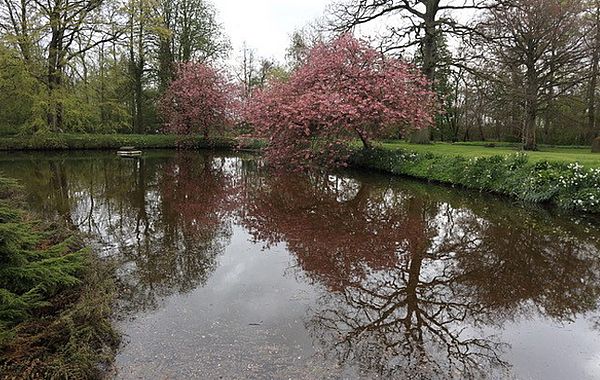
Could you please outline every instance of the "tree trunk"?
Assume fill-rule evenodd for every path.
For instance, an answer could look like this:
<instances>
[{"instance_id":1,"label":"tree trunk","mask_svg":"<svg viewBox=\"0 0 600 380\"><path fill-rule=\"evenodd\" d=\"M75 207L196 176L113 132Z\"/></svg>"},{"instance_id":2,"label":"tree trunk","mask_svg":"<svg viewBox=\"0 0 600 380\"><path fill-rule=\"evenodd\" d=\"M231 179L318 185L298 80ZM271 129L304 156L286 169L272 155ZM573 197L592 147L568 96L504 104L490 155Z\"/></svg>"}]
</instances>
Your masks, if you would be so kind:
<instances>
[{"instance_id":1,"label":"tree trunk","mask_svg":"<svg viewBox=\"0 0 600 380\"><path fill-rule=\"evenodd\" d=\"M47 123L50 130L54 132L58 132L62 131L63 117L63 106L61 96L58 92L62 84L62 74L63 69L62 60L62 47L63 31L57 27L53 27L51 40L49 44L48 55L48 62L47 85L49 100L49 104L47 112ZM56 16L58 21L58 14Z\"/></svg>"},{"instance_id":2,"label":"tree trunk","mask_svg":"<svg viewBox=\"0 0 600 380\"><path fill-rule=\"evenodd\" d=\"M421 42L421 49L423 64L422 69L423 73L430 82L432 88L435 92L435 71L437 60L436 44L437 44L436 38L437 30L436 22L435 18L439 9L439 0L430 0L425 2L426 9L424 16L424 32L425 34ZM410 137L410 142L421 144L428 144L431 139L431 133L428 127L413 133Z\"/></svg>"},{"instance_id":3,"label":"tree trunk","mask_svg":"<svg viewBox=\"0 0 600 380\"><path fill-rule=\"evenodd\" d=\"M527 110L527 115L524 126L523 131L523 149L525 150L532 151L537 150L536 136L535 125L537 117L535 112L530 109Z\"/></svg>"},{"instance_id":4,"label":"tree trunk","mask_svg":"<svg viewBox=\"0 0 600 380\"><path fill-rule=\"evenodd\" d=\"M588 128L590 135L594 138L600 136L600 131L598 131L596 123L596 92L598 71L598 67L599 55L596 49L593 54L592 63L592 73L591 75L588 93Z\"/></svg>"},{"instance_id":5,"label":"tree trunk","mask_svg":"<svg viewBox=\"0 0 600 380\"><path fill-rule=\"evenodd\" d=\"M158 55L159 65L158 75L159 79L159 89L162 94L168 87L174 76L174 59L173 52L171 46L171 37L161 37L159 44L159 51Z\"/></svg>"},{"instance_id":6,"label":"tree trunk","mask_svg":"<svg viewBox=\"0 0 600 380\"><path fill-rule=\"evenodd\" d=\"M21 31L19 41L19 45L25 62L28 64L31 62L31 54L32 46L31 39L29 35L29 29L28 20L31 16L28 13L28 4L26 0L21 0L21 7L20 24Z\"/></svg>"},{"instance_id":7,"label":"tree trunk","mask_svg":"<svg viewBox=\"0 0 600 380\"><path fill-rule=\"evenodd\" d=\"M372 147L372 145L368 139L358 128L354 128L355 131L359 137L365 149L371 149Z\"/></svg>"},{"instance_id":8,"label":"tree trunk","mask_svg":"<svg viewBox=\"0 0 600 380\"><path fill-rule=\"evenodd\" d=\"M130 38L129 43L130 65L131 97L131 105L132 127L133 131L140 134L145 133L145 128L143 120L144 108L143 79L145 65L144 34L143 3L141 0L137 6L132 4L130 19ZM139 19L137 29L135 24L136 14L139 14Z\"/></svg>"},{"instance_id":9,"label":"tree trunk","mask_svg":"<svg viewBox=\"0 0 600 380\"><path fill-rule=\"evenodd\" d=\"M594 15L595 17L595 33L592 50L591 71L588 93L588 130L592 139L600 137L600 132L597 127L596 116L596 91L599 68L600 54L600 4L597 4Z\"/></svg>"},{"instance_id":10,"label":"tree trunk","mask_svg":"<svg viewBox=\"0 0 600 380\"><path fill-rule=\"evenodd\" d=\"M537 150L536 133L536 123L539 104L538 95L538 78L536 66L536 60L532 52L529 52L528 56L526 79L526 114L522 137L523 145L523 149L531 151Z\"/></svg>"},{"instance_id":11,"label":"tree trunk","mask_svg":"<svg viewBox=\"0 0 600 380\"><path fill-rule=\"evenodd\" d=\"M101 123L103 127L106 127L108 123L108 117L106 105L106 91L105 66L106 62L105 57L104 44L101 44L99 59L100 83L100 95L99 93L100 101L100 109Z\"/></svg>"},{"instance_id":12,"label":"tree trunk","mask_svg":"<svg viewBox=\"0 0 600 380\"><path fill-rule=\"evenodd\" d=\"M143 69L144 64L141 57L136 68L135 85L135 106L136 110L135 115L135 131L139 134L145 134L145 128L143 118L144 106L142 77Z\"/></svg>"}]
</instances>

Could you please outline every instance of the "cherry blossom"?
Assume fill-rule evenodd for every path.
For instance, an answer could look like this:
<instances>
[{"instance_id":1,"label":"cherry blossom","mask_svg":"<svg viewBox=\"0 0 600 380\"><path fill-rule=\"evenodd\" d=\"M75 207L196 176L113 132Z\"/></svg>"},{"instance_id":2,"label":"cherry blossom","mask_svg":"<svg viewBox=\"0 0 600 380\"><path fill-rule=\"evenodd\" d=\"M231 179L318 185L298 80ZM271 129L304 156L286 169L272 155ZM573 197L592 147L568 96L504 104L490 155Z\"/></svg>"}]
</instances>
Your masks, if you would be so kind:
<instances>
[{"instance_id":1,"label":"cherry blossom","mask_svg":"<svg viewBox=\"0 0 600 380\"><path fill-rule=\"evenodd\" d=\"M236 100L236 92L234 87L221 72L206 64L190 62L180 64L178 68L176 78L171 84L159 102L159 109L165 122L165 129L169 132L179 134L190 134L201 133L206 139L212 130L222 132L232 121L232 111L235 107Z\"/></svg>"},{"instance_id":2,"label":"cherry blossom","mask_svg":"<svg viewBox=\"0 0 600 380\"><path fill-rule=\"evenodd\" d=\"M318 44L311 50L305 63L294 72L287 81L275 81L266 88L255 93L245 110L246 119L254 125L258 133L270 140L265 152L267 160L276 166L303 167L316 164L327 166L344 165L349 155L351 141L360 140L365 147L371 147L371 141L392 126L418 129L432 124L436 110L435 96L427 79L413 66L399 59L387 57L365 43L347 34L327 43Z\"/></svg>"}]
</instances>

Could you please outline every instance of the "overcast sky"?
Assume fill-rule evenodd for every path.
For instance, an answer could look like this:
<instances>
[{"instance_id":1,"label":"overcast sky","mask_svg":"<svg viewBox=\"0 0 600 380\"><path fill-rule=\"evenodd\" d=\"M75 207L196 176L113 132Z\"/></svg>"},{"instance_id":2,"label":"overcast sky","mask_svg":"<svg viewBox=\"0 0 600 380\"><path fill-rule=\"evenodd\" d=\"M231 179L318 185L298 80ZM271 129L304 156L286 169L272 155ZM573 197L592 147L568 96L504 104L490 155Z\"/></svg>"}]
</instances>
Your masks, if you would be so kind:
<instances>
[{"instance_id":1,"label":"overcast sky","mask_svg":"<svg viewBox=\"0 0 600 380\"><path fill-rule=\"evenodd\" d=\"M211 0L218 12L218 20L224 25L225 31L231 41L233 49L229 61L232 65L239 63L240 53L244 42L255 51L257 58L273 58L282 63L285 57L285 51L289 44L291 35L293 31L323 17L327 7L335 0ZM396 25L400 22L398 16L392 16L388 18L382 18L363 26L359 30L355 30L355 34L367 39L387 34L388 25ZM452 13L461 22L468 22L474 15L476 11L462 11ZM458 42L451 39L449 42L450 46L455 46ZM464 0L457 0L461 4Z\"/></svg>"},{"instance_id":2,"label":"overcast sky","mask_svg":"<svg viewBox=\"0 0 600 380\"><path fill-rule=\"evenodd\" d=\"M330 0L212 0L218 11L218 18L223 24L233 46L233 56L238 56L245 40L248 47L254 49L259 57L274 58L281 61L285 55L285 50L288 46L291 33L296 29L322 16Z\"/></svg>"}]
</instances>

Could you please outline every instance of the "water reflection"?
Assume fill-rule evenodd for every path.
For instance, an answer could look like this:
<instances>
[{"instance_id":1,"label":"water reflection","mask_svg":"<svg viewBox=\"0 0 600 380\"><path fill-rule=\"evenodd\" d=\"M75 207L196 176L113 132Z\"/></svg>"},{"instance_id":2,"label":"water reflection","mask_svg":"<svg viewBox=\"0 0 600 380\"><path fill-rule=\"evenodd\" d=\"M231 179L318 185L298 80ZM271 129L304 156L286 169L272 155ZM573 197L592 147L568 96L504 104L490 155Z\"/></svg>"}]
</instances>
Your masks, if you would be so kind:
<instances>
[{"instance_id":1,"label":"water reflection","mask_svg":"<svg viewBox=\"0 0 600 380\"><path fill-rule=\"evenodd\" d=\"M0 169L10 176L21 177L34 204L42 211L60 217L86 233L109 255L120 258L119 277L123 285L121 304L126 315L168 307L161 301L175 294L192 293L211 286L210 280L231 243L234 231L243 229L269 253L273 247L285 245L295 265L294 270L271 274L311 285L315 297L302 312L303 327L288 325L304 342L295 345L313 347L306 354L323 357L323 363L333 361L357 376L379 375L388 378L463 378L508 377L513 371L510 361L511 343L502 334L523 321L555 326L588 317L590 334L594 334L600 288L599 233L595 227L597 221L554 215L547 211L516 207L496 198L356 172L272 175L253 156L153 152L141 160L120 160L107 153L0 160ZM296 294L278 295L272 299L294 301ZM259 276L251 273L238 280L250 283ZM266 295L284 290L273 287L261 287ZM249 242L248 255L263 255ZM222 325L222 336L231 326ZM520 368L514 375L525 376Z\"/></svg>"},{"instance_id":2,"label":"water reflection","mask_svg":"<svg viewBox=\"0 0 600 380\"><path fill-rule=\"evenodd\" d=\"M182 153L167 159L120 160L108 155L65 157L38 160L25 164L33 166L34 176L26 178L29 198L43 212L57 215L94 238L96 245L108 255L117 256L120 264L119 273L122 305L127 313L155 308L159 305L159 301L170 294L187 292L202 285L217 265L216 259L228 243L231 233L231 224L227 217L232 180L226 158ZM20 163L4 170L9 175L17 176L24 171Z\"/></svg>"},{"instance_id":3,"label":"water reflection","mask_svg":"<svg viewBox=\"0 0 600 380\"><path fill-rule=\"evenodd\" d=\"M138 178L136 189L131 195L131 206L130 217L124 223L120 222L110 230L113 236L119 236L118 252L123 255L126 262L120 276L129 297L125 299L124 305L138 310L156 306L156 300L176 292L185 293L204 284L217 265L217 259L229 242L231 235L231 224L227 218L230 177L226 172L225 158L179 155L165 164L158 173L147 173L143 159L138 161L135 169ZM155 178L154 186L145 186L144 181L148 178Z\"/></svg>"},{"instance_id":4,"label":"water reflection","mask_svg":"<svg viewBox=\"0 0 600 380\"><path fill-rule=\"evenodd\" d=\"M245 224L255 237L269 243L286 242L289 250L297 256L299 266L316 282L323 284L328 288L312 311L312 316L307 325L315 340L341 363L357 363L365 373L374 371L385 377L414 378L482 378L494 373L503 373L509 365L499 357L509 347L496 337L486 335L478 326L500 327L509 320L532 317L536 314L559 321L565 321L596 309L600 287L597 237L590 234L590 230L572 223L550 224L534 213L520 208L508 208L494 200L491 204L459 201L414 186L407 188L400 185L375 186L352 177L314 176L265 177L263 184L249 193L254 195L246 200Z\"/></svg>"}]
</instances>

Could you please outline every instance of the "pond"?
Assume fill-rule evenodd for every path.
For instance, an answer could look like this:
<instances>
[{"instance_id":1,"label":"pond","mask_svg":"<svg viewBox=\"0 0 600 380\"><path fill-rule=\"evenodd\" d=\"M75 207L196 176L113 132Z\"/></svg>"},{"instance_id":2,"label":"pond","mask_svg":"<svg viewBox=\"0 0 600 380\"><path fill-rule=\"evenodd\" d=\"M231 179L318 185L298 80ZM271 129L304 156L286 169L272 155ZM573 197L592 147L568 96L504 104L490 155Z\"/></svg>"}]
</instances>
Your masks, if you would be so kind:
<instances>
[{"instance_id":1,"label":"pond","mask_svg":"<svg viewBox=\"0 0 600 380\"><path fill-rule=\"evenodd\" d=\"M214 152L151 151L141 159L120 159L111 152L8 154L0 155L0 172L21 180L35 209L49 216L62 219L86 234L100 256L115 258L120 286L116 318L125 339L116 360L116 378L208 378L299 378L303 379L376 378L446 379L451 378L585 379L600 378L600 220L559 214L542 208L525 207L497 197L359 171L274 175L254 155Z\"/></svg>"}]
</instances>

